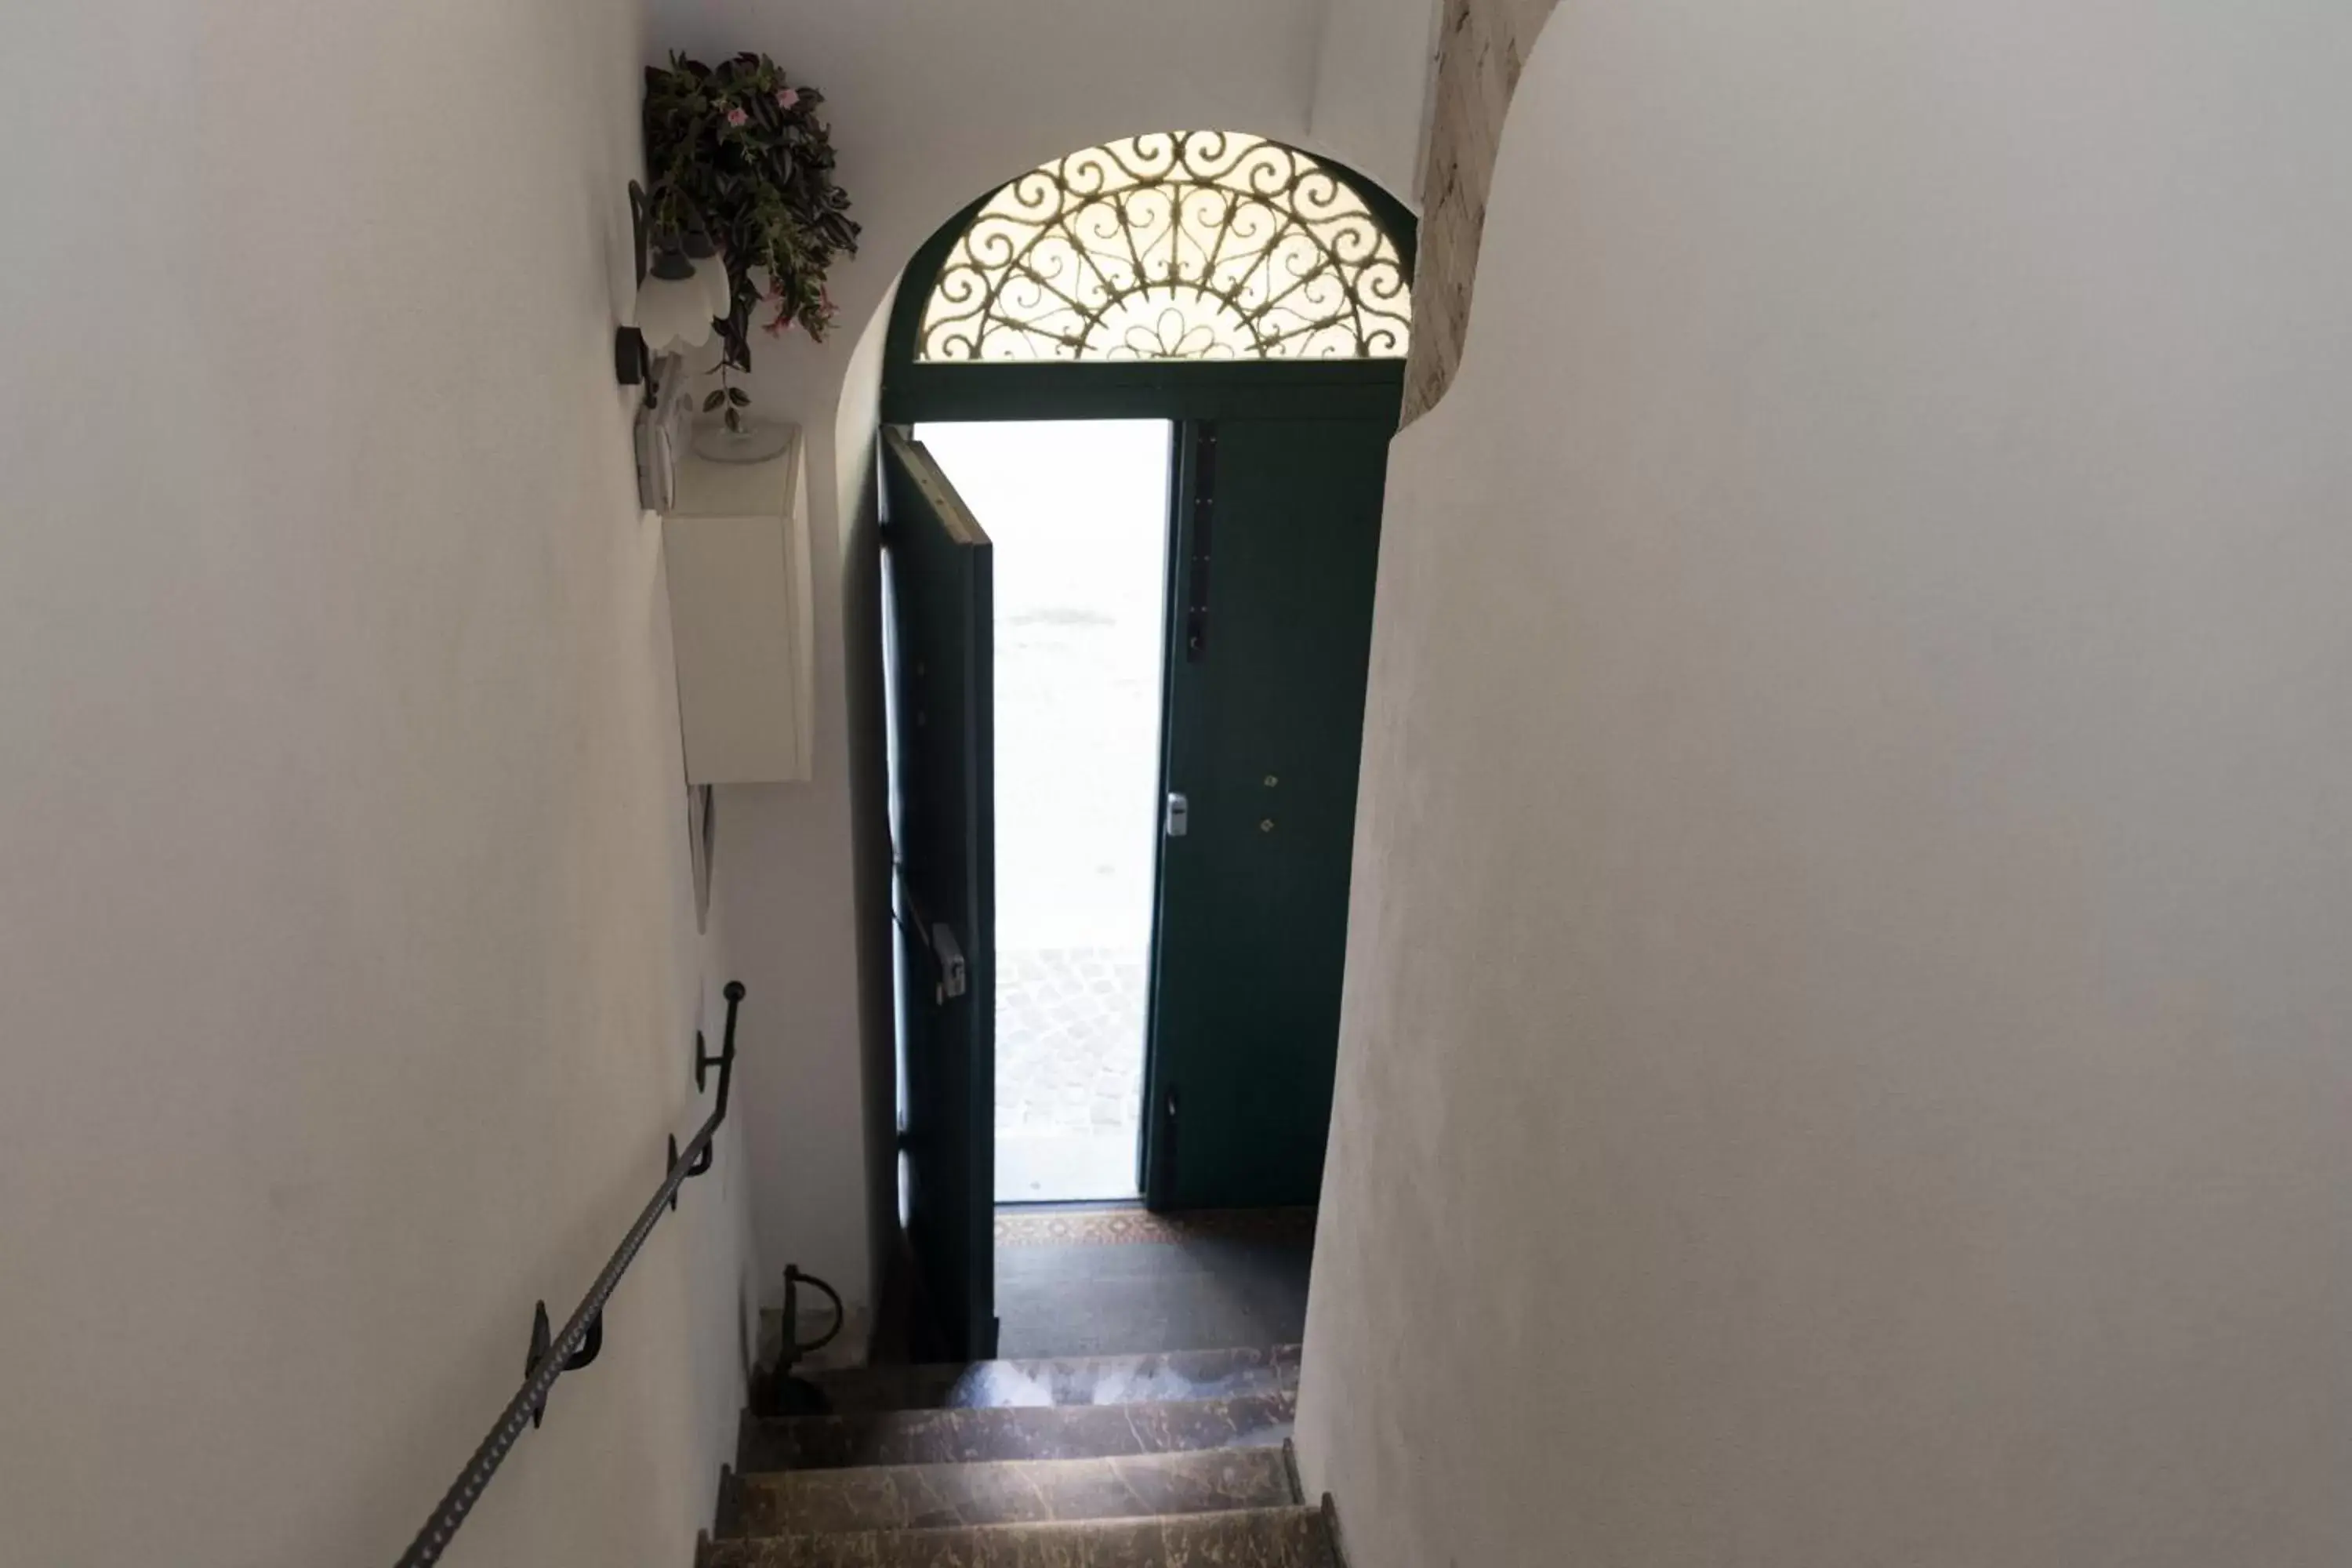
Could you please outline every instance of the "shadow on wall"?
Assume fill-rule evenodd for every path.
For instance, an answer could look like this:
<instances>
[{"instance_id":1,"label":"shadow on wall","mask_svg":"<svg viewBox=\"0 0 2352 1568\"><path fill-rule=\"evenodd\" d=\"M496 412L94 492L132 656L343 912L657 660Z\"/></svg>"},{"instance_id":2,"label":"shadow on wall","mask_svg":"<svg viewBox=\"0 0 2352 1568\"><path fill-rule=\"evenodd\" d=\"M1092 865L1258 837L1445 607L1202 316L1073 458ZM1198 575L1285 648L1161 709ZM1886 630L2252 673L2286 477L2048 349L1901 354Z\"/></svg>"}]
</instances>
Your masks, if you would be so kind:
<instances>
[{"instance_id":1,"label":"shadow on wall","mask_svg":"<svg viewBox=\"0 0 2352 1568\"><path fill-rule=\"evenodd\" d=\"M1415 269L1415 328L1407 376L1402 420L1408 425L1436 404L1453 381L1468 332L1474 285L1495 164L1509 105L1529 53L1558 0L1447 0L1440 22L1438 63L1432 92L1428 142L1422 166L1420 247Z\"/></svg>"},{"instance_id":2,"label":"shadow on wall","mask_svg":"<svg viewBox=\"0 0 2352 1568\"><path fill-rule=\"evenodd\" d=\"M895 284L860 332L849 363L835 422L839 516L842 521L841 623L845 645L845 729L853 857L853 906L858 933L856 976L865 1152L863 1184L868 1240L867 1301L883 1312L891 1309L885 1291L899 1253L898 1143L892 895L893 857L888 794L887 721L883 666L882 579L876 447L886 328L896 295Z\"/></svg>"}]
</instances>

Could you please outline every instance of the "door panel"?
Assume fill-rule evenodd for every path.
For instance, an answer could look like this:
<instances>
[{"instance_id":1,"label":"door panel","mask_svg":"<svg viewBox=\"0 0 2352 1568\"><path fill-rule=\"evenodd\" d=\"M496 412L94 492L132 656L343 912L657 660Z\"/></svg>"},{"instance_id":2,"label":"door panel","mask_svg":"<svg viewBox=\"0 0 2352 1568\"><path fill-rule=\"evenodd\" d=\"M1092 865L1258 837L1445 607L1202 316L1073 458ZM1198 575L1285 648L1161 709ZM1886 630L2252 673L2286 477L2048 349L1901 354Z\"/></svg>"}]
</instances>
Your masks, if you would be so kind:
<instances>
[{"instance_id":1,"label":"door panel","mask_svg":"<svg viewBox=\"0 0 2352 1568\"><path fill-rule=\"evenodd\" d=\"M900 925L904 1092L903 1145L909 1233L922 1297L952 1359L982 1359L994 1354L992 1226L993 1144L992 605L991 542L921 445L896 428L884 431L884 538L891 591L897 885L893 900Z\"/></svg>"},{"instance_id":2,"label":"door panel","mask_svg":"<svg viewBox=\"0 0 2352 1568\"><path fill-rule=\"evenodd\" d=\"M1318 1197L1332 1096L1361 728L1390 418L1197 421L1184 427L1171 577L1166 786L1186 803L1184 835L1164 837L1146 1152L1147 1192L1154 1207L1259 1206L1313 1203Z\"/></svg>"}]
</instances>

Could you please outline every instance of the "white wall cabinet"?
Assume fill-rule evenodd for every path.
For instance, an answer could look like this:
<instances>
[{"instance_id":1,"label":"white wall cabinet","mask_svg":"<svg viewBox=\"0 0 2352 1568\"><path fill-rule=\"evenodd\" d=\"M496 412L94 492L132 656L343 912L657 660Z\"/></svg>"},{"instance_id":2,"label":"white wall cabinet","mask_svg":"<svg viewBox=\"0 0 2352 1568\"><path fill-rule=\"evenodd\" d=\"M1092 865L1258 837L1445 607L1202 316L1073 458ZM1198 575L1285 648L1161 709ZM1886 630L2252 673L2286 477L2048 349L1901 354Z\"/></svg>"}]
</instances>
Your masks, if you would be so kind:
<instances>
[{"instance_id":1,"label":"white wall cabinet","mask_svg":"<svg viewBox=\"0 0 2352 1568\"><path fill-rule=\"evenodd\" d=\"M688 455L678 464L675 508L663 518L663 537L687 772L691 784L803 782L810 778L813 760L813 639L807 533L804 444L797 430L783 455L759 464L721 464Z\"/></svg>"}]
</instances>

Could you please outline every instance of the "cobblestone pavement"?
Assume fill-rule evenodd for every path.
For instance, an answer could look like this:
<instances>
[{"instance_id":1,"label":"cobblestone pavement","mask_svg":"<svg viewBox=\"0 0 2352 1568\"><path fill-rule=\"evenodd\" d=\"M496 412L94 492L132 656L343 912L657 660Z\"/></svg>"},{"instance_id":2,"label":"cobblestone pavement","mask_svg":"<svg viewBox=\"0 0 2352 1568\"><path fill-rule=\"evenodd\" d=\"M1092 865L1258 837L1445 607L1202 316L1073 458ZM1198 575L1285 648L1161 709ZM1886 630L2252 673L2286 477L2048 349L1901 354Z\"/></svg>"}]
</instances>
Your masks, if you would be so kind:
<instances>
[{"instance_id":1,"label":"cobblestone pavement","mask_svg":"<svg viewBox=\"0 0 2352 1568\"><path fill-rule=\"evenodd\" d=\"M997 1197L1004 1202L1131 1196L1139 1112L1141 1053L1147 993L1145 952L1139 947L998 952L995 1121L998 1134Z\"/></svg>"}]
</instances>

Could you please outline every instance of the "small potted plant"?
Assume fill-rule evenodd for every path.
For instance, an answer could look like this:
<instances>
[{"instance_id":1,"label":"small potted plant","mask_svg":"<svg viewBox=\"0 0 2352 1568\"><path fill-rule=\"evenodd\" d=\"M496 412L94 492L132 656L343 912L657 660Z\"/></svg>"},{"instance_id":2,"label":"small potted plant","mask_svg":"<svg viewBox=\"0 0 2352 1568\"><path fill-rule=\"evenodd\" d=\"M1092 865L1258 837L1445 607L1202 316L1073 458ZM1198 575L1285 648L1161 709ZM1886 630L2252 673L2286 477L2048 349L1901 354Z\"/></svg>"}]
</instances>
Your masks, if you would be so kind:
<instances>
[{"instance_id":1,"label":"small potted plant","mask_svg":"<svg viewBox=\"0 0 2352 1568\"><path fill-rule=\"evenodd\" d=\"M726 270L728 310L715 319L722 387L705 399L705 412L723 408L726 429L739 432L748 396L728 378L751 367L750 332L756 318L770 335L781 335L796 323L814 339L821 339L834 314L824 279L836 257L856 253L859 226L846 216L850 198L832 179L835 161L828 127L817 115L824 96L811 86L793 84L770 58L746 51L715 67L673 53L668 67L646 68L644 118L649 181L648 220L656 243L708 258L715 247Z\"/></svg>"}]
</instances>

